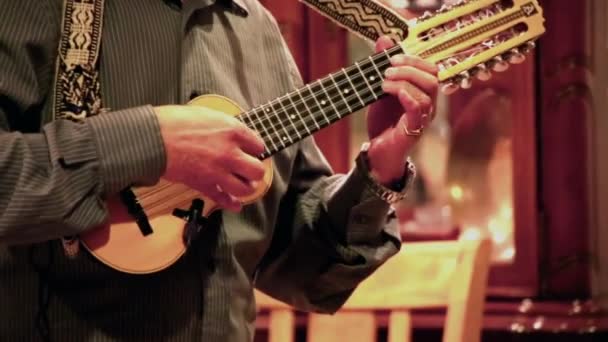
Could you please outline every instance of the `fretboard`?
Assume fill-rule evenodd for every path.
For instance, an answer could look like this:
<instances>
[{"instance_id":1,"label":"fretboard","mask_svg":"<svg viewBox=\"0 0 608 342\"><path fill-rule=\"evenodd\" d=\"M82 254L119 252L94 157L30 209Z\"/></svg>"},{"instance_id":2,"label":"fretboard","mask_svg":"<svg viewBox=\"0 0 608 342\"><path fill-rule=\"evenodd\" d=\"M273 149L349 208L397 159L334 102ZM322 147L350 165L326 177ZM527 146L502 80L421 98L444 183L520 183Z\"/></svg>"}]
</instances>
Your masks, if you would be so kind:
<instances>
[{"instance_id":1,"label":"fretboard","mask_svg":"<svg viewBox=\"0 0 608 342\"><path fill-rule=\"evenodd\" d=\"M267 103L256 107L239 115L238 119L257 132L263 138L266 148L263 154L257 157L264 159L303 139L376 101L385 95L382 89L382 82L384 78L384 72L390 65L389 58L404 51L397 45L389 49L359 61L349 67L336 72Z\"/></svg>"}]
</instances>

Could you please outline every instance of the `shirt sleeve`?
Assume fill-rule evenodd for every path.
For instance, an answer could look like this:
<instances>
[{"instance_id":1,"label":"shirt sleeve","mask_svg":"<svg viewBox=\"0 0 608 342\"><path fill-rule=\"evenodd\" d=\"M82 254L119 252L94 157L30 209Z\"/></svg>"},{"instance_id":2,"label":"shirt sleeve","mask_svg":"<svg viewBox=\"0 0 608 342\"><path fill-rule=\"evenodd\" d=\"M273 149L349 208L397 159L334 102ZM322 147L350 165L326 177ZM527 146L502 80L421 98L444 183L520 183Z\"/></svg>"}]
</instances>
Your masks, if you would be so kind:
<instances>
[{"instance_id":1,"label":"shirt sleeve","mask_svg":"<svg viewBox=\"0 0 608 342\"><path fill-rule=\"evenodd\" d=\"M389 204L374 194L368 186L363 171L355 167L347 175L333 174L331 168L312 138L308 138L299 144L288 191L281 203L278 221L270 248L257 270L255 280L258 289L301 310L320 312L334 312L339 309L359 283L372 273L401 248L401 241L398 226ZM285 48L295 86L301 85L302 81L292 57Z\"/></svg>"},{"instance_id":2,"label":"shirt sleeve","mask_svg":"<svg viewBox=\"0 0 608 342\"><path fill-rule=\"evenodd\" d=\"M301 145L289 190L282 202L279 219L269 251L260 265L256 278L256 288L301 310L321 312L334 312L344 303L359 283L400 250L401 242L398 226L389 205L370 191L360 170L356 167L345 175L331 175L329 167L311 138Z\"/></svg>"},{"instance_id":3,"label":"shirt sleeve","mask_svg":"<svg viewBox=\"0 0 608 342\"><path fill-rule=\"evenodd\" d=\"M0 244L18 244L38 242L78 233L100 224L107 218L106 197L130 185L150 185L156 182L164 171L166 161L164 147L157 119L152 106L145 106L107 113L87 119L82 123L60 120L47 124L37 133L24 133L16 129L17 122L26 122L30 125L41 117L41 108L49 95L58 31L56 21L50 19L46 1L28 0L0 0L0 22L0 87Z\"/></svg>"}]
</instances>

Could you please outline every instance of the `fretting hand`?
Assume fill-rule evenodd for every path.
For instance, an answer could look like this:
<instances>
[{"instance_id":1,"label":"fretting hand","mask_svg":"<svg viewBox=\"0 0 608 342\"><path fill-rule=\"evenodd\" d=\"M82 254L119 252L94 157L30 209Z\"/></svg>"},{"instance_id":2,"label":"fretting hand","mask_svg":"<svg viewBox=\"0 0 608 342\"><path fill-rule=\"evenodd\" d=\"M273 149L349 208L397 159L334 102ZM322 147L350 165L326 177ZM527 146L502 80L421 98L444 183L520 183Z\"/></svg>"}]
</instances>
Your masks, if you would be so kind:
<instances>
[{"instance_id":1,"label":"fretting hand","mask_svg":"<svg viewBox=\"0 0 608 342\"><path fill-rule=\"evenodd\" d=\"M368 135L371 143L368 153L371 171L378 182L387 185L401 178L405 172L403 160L418 140L425 125L429 124L433 118L434 105L438 91L438 81L437 77L438 69L435 65L417 57L400 54L391 58L391 66L386 70L383 85L383 89L389 96L377 102L370 107L367 118ZM388 37L381 37L376 43L376 52L391 48L395 43Z\"/></svg>"}]
</instances>

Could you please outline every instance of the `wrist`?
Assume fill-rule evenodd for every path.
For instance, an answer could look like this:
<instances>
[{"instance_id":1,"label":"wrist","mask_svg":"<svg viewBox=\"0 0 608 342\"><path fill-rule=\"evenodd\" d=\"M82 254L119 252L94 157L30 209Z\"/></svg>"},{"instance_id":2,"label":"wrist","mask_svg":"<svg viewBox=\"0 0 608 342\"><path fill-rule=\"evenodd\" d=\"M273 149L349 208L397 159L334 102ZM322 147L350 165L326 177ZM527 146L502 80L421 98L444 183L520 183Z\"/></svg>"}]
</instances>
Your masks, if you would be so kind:
<instances>
[{"instance_id":1,"label":"wrist","mask_svg":"<svg viewBox=\"0 0 608 342\"><path fill-rule=\"evenodd\" d=\"M396 203L405 197L415 176L416 172L414 165L408 158L407 161L400 162L401 166L400 170L401 176L385 184L381 183L372 175L370 167L369 153L370 143L365 143L362 147L361 151L356 161L357 169L363 174L369 189L380 198L389 203L390 204Z\"/></svg>"},{"instance_id":2,"label":"wrist","mask_svg":"<svg viewBox=\"0 0 608 342\"><path fill-rule=\"evenodd\" d=\"M377 149L373 143L370 143L367 152L368 164L370 176L376 181L386 187L392 187L397 182L401 181L407 172L407 169L403 167L406 159L405 157L395 157L382 152Z\"/></svg>"}]
</instances>

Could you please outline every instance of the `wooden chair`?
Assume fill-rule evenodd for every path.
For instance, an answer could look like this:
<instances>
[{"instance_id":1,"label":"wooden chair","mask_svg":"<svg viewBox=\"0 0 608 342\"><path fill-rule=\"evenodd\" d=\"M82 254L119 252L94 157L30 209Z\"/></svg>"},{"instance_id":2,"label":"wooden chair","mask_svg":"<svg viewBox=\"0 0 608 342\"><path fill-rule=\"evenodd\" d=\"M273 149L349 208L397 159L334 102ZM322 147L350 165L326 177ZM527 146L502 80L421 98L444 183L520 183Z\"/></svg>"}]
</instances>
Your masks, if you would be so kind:
<instances>
[{"instance_id":1,"label":"wooden chair","mask_svg":"<svg viewBox=\"0 0 608 342\"><path fill-rule=\"evenodd\" d=\"M421 308L432 308L445 307L447 311L443 334L443 342L476 342L480 340L482 320L491 250L491 240L478 240L474 241L405 243L400 252L368 278L362 282L341 310L334 315L309 314L307 330L308 342L336 342L340 341L359 342L377 342L376 310L389 311L388 342L409 342L411 338L411 321L410 310ZM290 307L264 295L258 294L258 306L270 309L269 334L270 342L292 342L294 338L294 314Z\"/></svg>"},{"instance_id":2,"label":"wooden chair","mask_svg":"<svg viewBox=\"0 0 608 342\"><path fill-rule=\"evenodd\" d=\"M295 337L295 314L292 307L265 294L256 290L255 293L257 310L268 310L268 342L293 342Z\"/></svg>"},{"instance_id":3,"label":"wooden chair","mask_svg":"<svg viewBox=\"0 0 608 342\"><path fill-rule=\"evenodd\" d=\"M389 310L388 342L405 342L411 339L411 321L410 310L421 308L430 308L445 307L447 311L443 334L443 342L476 342L480 340L480 335L491 250L491 243L488 239L474 241L405 243L400 252L368 278L362 282L341 310L334 316L311 314L308 325L309 342L349 341L366 342L376 342L376 327L374 310Z\"/></svg>"}]
</instances>

